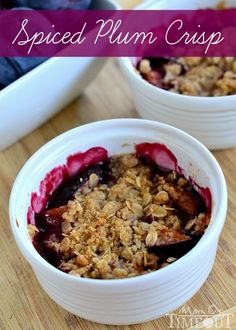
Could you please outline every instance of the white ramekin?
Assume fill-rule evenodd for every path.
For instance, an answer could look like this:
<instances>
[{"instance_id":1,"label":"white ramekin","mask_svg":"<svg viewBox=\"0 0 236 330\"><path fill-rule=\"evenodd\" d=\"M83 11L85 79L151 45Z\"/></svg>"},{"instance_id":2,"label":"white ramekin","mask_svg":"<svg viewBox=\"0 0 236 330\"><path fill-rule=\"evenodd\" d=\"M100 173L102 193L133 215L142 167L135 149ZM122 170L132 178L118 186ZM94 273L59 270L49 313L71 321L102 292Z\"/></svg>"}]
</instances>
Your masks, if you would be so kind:
<instances>
[{"instance_id":1,"label":"white ramekin","mask_svg":"<svg viewBox=\"0 0 236 330\"><path fill-rule=\"evenodd\" d=\"M70 312L88 320L106 324L130 324L143 322L157 318L181 306L196 293L206 280L213 266L219 238L225 220L227 209L227 191L224 176L217 162L211 153L198 141L182 131L170 126L157 122L138 119L116 119L93 123L73 129L59 136L45 145L30 158L19 173L15 182L11 193L9 210L12 229L17 244L22 253L31 266L42 287L54 301ZM186 255L167 267L149 274L127 279L107 280L99 280L79 278L62 272L52 266L43 259L34 248L27 232L27 211L30 204L30 194L38 190L40 182L50 170L64 163L69 155L79 151L84 151L95 146L101 146L107 149L110 154L133 152L135 144L141 142L158 142L163 143L176 155L180 166L186 170L187 175L192 177L199 185L210 188L213 200L212 218L209 227L197 245Z\"/></svg>"},{"instance_id":2,"label":"white ramekin","mask_svg":"<svg viewBox=\"0 0 236 330\"><path fill-rule=\"evenodd\" d=\"M198 139L210 149L221 149L236 146L236 95L216 97L197 97L181 95L161 89L150 84L135 72L132 62L135 59L125 58L120 58L119 62L122 70L130 87L135 105L140 116L144 118L160 121L177 127L184 130ZM193 9L209 7L215 7L219 2L219 0L170 0L155 1L151 0L144 3L139 9ZM236 0L229 0L225 2L229 6L236 6Z\"/></svg>"}]
</instances>

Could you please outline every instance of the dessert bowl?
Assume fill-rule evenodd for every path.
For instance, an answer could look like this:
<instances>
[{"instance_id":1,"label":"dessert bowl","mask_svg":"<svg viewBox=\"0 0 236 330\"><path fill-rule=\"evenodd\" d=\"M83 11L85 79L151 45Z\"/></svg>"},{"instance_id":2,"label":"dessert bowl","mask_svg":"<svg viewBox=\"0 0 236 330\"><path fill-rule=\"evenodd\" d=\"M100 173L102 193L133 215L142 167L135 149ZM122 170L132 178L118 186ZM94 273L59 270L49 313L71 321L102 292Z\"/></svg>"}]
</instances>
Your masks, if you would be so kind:
<instances>
[{"instance_id":1,"label":"dessert bowl","mask_svg":"<svg viewBox=\"0 0 236 330\"><path fill-rule=\"evenodd\" d=\"M145 322L159 317L176 309L190 299L200 288L206 280L213 266L220 234L224 224L227 210L227 191L224 176L217 162L211 153L197 140L180 130L162 123L138 119L116 119L93 123L73 129L57 137L45 145L30 158L19 173L12 189L9 208L12 230L18 247L31 266L41 286L53 300L66 310L85 319L105 324L131 324ZM212 203L211 220L205 233L195 247L181 258L166 267L150 273L130 278L118 279L92 279L79 277L62 272L43 259L34 247L28 233L27 226L27 215L31 201L31 194L40 190L40 183L51 170L65 163L68 156L79 152L83 152L93 147L99 146L107 149L110 155L133 152L136 144L143 142L157 142L163 144L176 156L179 166L186 172L186 177L191 177L200 187L209 187L212 197Z\"/></svg>"},{"instance_id":2,"label":"dessert bowl","mask_svg":"<svg viewBox=\"0 0 236 330\"><path fill-rule=\"evenodd\" d=\"M4 149L36 128L63 108L81 94L84 90L95 78L104 65L107 59L103 58L87 57L54 57L47 60L2 90L0 92L0 150ZM92 9L112 10L117 9L116 5L108 0L98 0L92 4Z\"/></svg>"},{"instance_id":3,"label":"dessert bowl","mask_svg":"<svg viewBox=\"0 0 236 330\"><path fill-rule=\"evenodd\" d=\"M199 140L210 149L221 149L236 146L236 111L235 109L236 95L204 97L202 96L192 96L182 95L154 86L142 78L134 69L137 60L133 58L120 58L119 61L121 68L126 78L132 93L134 103L140 116L146 119L150 119L160 121L177 127L187 132ZM155 1L147 1L137 9L158 9L156 10L182 9L214 8L219 4L219 0L195 0L191 1L185 0L181 1L175 0L171 1L163 0L159 2ZM236 0L225 1L227 7L236 7Z\"/></svg>"}]
</instances>

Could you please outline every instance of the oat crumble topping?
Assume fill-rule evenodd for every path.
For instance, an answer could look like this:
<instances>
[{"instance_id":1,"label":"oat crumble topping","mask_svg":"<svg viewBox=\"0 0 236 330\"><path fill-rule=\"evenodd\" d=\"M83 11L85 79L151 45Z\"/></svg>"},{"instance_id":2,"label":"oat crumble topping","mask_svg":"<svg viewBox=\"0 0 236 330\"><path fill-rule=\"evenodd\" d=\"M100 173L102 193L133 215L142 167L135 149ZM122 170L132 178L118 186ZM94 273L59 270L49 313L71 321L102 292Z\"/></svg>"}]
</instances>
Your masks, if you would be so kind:
<instances>
[{"instance_id":1,"label":"oat crumble topping","mask_svg":"<svg viewBox=\"0 0 236 330\"><path fill-rule=\"evenodd\" d=\"M203 234L209 222L209 216L200 198L187 180L175 172L163 173L153 170L152 166L146 164L133 154L128 154L110 157L111 176L113 180L105 183L100 181L97 173L91 173L87 181L77 192L74 199L69 201L66 206L45 211L46 216L55 219L60 218L60 228L62 233L59 238L53 232L45 242L46 246L60 256L60 261L58 268L71 274L83 277L98 279L110 279L131 277L157 270L175 261L179 257L173 253L173 246L177 244L192 242L193 238ZM30 224L30 235L37 234L38 229ZM172 252L167 252L158 249L172 247Z\"/></svg>"},{"instance_id":2,"label":"oat crumble topping","mask_svg":"<svg viewBox=\"0 0 236 330\"><path fill-rule=\"evenodd\" d=\"M163 59L159 58L144 58L139 62L137 67L142 77L150 83L156 86L179 94L195 96L223 96L236 94L236 57L215 57L211 58L191 57L180 57L178 58Z\"/></svg>"}]
</instances>

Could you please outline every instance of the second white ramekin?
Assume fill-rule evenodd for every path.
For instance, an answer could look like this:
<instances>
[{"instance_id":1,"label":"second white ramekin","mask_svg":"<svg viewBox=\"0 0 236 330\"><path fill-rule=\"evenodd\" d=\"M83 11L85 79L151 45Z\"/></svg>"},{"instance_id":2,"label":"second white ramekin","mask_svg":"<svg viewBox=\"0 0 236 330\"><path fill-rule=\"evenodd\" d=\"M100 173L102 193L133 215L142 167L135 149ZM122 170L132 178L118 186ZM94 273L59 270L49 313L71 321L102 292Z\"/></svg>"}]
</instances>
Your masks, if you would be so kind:
<instances>
[{"instance_id":1,"label":"second white ramekin","mask_svg":"<svg viewBox=\"0 0 236 330\"><path fill-rule=\"evenodd\" d=\"M133 59L127 58L121 58L119 61L121 68L130 87L134 102L138 112L142 118L160 121L177 127L187 132L199 140L210 149L221 149L236 146L236 95L216 97L206 97L186 96L167 91L152 85L146 81L134 70ZM194 9L215 7L219 2L219 0L170 0L152 1L146 1L138 9L156 9L160 10L179 9ZM229 0L225 3L230 7L236 7L236 0Z\"/></svg>"}]
</instances>

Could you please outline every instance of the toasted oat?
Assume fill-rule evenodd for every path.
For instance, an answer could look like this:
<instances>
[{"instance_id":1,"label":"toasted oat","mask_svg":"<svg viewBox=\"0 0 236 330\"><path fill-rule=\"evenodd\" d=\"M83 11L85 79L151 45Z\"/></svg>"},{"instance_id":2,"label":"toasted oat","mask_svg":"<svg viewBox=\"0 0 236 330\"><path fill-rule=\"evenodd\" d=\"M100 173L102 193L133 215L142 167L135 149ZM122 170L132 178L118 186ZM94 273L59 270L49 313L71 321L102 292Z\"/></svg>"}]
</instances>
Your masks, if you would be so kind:
<instances>
[{"instance_id":1,"label":"toasted oat","mask_svg":"<svg viewBox=\"0 0 236 330\"><path fill-rule=\"evenodd\" d=\"M154 198L154 201L158 204L164 204L168 202L169 198L169 194L165 191L159 191Z\"/></svg>"},{"instance_id":2,"label":"toasted oat","mask_svg":"<svg viewBox=\"0 0 236 330\"><path fill-rule=\"evenodd\" d=\"M33 238L38 231L37 227L35 225L31 224L29 224L28 227L28 233L31 239Z\"/></svg>"},{"instance_id":3,"label":"toasted oat","mask_svg":"<svg viewBox=\"0 0 236 330\"><path fill-rule=\"evenodd\" d=\"M149 232L147 236L145 242L147 246L154 246L157 240L158 234L157 236L157 232Z\"/></svg>"},{"instance_id":4,"label":"toasted oat","mask_svg":"<svg viewBox=\"0 0 236 330\"><path fill-rule=\"evenodd\" d=\"M92 188L96 187L99 181L99 176L98 178L97 174L93 173L89 176L89 187Z\"/></svg>"},{"instance_id":5,"label":"toasted oat","mask_svg":"<svg viewBox=\"0 0 236 330\"><path fill-rule=\"evenodd\" d=\"M141 73L146 74L150 73L152 70L150 63L147 59L143 59L140 63L140 67L139 69Z\"/></svg>"},{"instance_id":6,"label":"toasted oat","mask_svg":"<svg viewBox=\"0 0 236 330\"><path fill-rule=\"evenodd\" d=\"M151 204L147 209L148 216L149 215L151 215L156 218L164 218L166 217L168 213L166 209L162 206L154 204Z\"/></svg>"}]
</instances>

